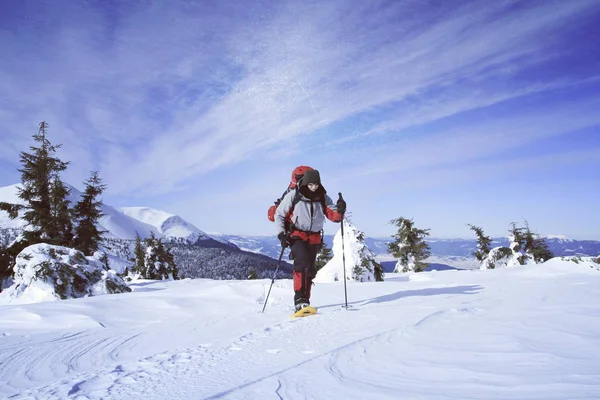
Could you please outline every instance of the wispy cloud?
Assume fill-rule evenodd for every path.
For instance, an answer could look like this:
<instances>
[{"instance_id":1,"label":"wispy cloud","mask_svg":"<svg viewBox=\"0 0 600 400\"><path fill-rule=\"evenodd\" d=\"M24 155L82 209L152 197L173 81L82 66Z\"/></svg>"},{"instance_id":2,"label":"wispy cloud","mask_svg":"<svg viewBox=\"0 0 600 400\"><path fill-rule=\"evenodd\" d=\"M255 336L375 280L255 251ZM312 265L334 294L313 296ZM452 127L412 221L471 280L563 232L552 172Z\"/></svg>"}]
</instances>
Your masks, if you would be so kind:
<instances>
[{"instance_id":1,"label":"wispy cloud","mask_svg":"<svg viewBox=\"0 0 600 400\"><path fill-rule=\"evenodd\" d=\"M247 159L263 159L265 154L288 144L302 143L305 138L341 122L376 115L371 124L351 141L361 144L365 136L384 135L386 149L402 130L515 98L573 84L569 76L520 85L506 77L521 77L556 55L546 39L560 36L560 30L598 8L596 1L573 2L493 3L472 2L457 7L447 2L439 11L419 1L391 2L309 2L255 3L238 7L225 3L190 5L185 2L155 3L147 7L128 5L115 10L70 5L77 17L35 35L35 27L27 27L29 36L11 29L2 32L0 49L15 56L0 68L0 88L7 96L0 104L15 117L3 119L2 145L21 146L25 129L43 119L50 121L57 142L68 143L64 151L78 168L71 172L79 181L92 167L101 169L112 193L163 193L182 188L192 177ZM471 126L469 133L450 132L435 138L437 148L473 149L473 157L481 157L490 143L512 141L494 128ZM434 139L416 136L406 148L421 152ZM346 132L327 130L327 141L346 137ZM577 126L594 123L582 114ZM389 168L401 168L389 155ZM5 160L12 155L0 153Z\"/></svg>"}]
</instances>

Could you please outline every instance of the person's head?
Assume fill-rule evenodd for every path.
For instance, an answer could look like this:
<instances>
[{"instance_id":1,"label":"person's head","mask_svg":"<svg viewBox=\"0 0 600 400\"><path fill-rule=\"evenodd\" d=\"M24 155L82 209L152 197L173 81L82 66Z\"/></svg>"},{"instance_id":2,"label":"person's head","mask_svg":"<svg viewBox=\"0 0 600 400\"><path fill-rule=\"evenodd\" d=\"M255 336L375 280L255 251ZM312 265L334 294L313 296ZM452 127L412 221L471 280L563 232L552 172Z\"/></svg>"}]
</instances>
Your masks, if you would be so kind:
<instances>
[{"instance_id":1,"label":"person's head","mask_svg":"<svg viewBox=\"0 0 600 400\"><path fill-rule=\"evenodd\" d=\"M321 184L320 175L318 170L310 170L306 171L302 179L302 184L303 186L307 186L310 191L314 192L318 189Z\"/></svg>"}]
</instances>

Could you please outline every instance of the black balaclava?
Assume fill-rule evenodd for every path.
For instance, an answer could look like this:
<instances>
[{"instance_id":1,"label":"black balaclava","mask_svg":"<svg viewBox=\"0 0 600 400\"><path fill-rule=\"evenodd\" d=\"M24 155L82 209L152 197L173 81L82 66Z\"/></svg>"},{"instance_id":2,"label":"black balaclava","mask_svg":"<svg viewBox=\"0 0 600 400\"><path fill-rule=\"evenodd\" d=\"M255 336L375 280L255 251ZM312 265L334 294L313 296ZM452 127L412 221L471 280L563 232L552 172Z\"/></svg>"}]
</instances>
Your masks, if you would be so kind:
<instances>
[{"instance_id":1,"label":"black balaclava","mask_svg":"<svg viewBox=\"0 0 600 400\"><path fill-rule=\"evenodd\" d=\"M321 183L319 171L317 170L307 170L304 175L300 182L299 189L301 194L307 198L313 200L318 200L321 196L325 194L326 192ZM319 188L314 192L313 192L306 186L310 183L315 183L319 184Z\"/></svg>"},{"instance_id":2,"label":"black balaclava","mask_svg":"<svg viewBox=\"0 0 600 400\"><path fill-rule=\"evenodd\" d=\"M306 171L303 177L301 182L301 186L304 186L309 184L310 183L314 183L321 184L320 175L318 170L310 170Z\"/></svg>"}]
</instances>

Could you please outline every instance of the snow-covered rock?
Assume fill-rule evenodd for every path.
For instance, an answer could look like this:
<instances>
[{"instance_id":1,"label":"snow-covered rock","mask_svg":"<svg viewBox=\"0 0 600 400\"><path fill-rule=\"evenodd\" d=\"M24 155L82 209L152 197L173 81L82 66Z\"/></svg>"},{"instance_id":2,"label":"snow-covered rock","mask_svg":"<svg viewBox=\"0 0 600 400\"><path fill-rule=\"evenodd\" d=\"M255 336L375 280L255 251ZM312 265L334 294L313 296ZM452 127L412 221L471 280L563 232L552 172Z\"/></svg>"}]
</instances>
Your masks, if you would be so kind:
<instances>
[{"instance_id":1,"label":"snow-covered rock","mask_svg":"<svg viewBox=\"0 0 600 400\"><path fill-rule=\"evenodd\" d=\"M127 284L112 270L105 270L101 262L97 256L89 257L84 256L80 251L65 247L45 244L37 244L25 248L17 257L14 269L14 283L0 294L0 303L33 303L116 293L122 293L131 291Z\"/></svg>"}]
</instances>

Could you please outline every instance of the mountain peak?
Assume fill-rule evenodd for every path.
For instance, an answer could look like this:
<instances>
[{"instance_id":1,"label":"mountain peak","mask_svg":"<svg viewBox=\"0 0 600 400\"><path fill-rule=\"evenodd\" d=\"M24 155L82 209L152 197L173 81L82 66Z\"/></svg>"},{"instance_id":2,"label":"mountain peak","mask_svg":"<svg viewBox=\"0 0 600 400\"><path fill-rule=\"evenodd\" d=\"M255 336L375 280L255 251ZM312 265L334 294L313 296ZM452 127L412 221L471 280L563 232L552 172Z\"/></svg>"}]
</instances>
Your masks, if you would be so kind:
<instances>
[{"instance_id":1,"label":"mountain peak","mask_svg":"<svg viewBox=\"0 0 600 400\"><path fill-rule=\"evenodd\" d=\"M210 239L211 237L193 225L177 215L148 207L113 207L104 203L101 211L105 214L99 221L100 229L108 231L106 236L124 239L133 239L138 235L143 238L147 237L153 232L157 237L172 238L182 238L194 242L200 239ZM24 204L18 196L20 184L14 184L8 186L0 187L0 201L16 204ZM23 228L25 221L20 218L11 221L6 212L0 210L0 228ZM66 186L72 191L68 199L74 204L79 200L81 193L77 188L65 182Z\"/></svg>"},{"instance_id":2,"label":"mountain peak","mask_svg":"<svg viewBox=\"0 0 600 400\"><path fill-rule=\"evenodd\" d=\"M159 234L164 237L179 238L187 239L193 242L199 239L210 239L208 235L193 225L177 215L148 207L120 207L118 210L129 217L154 227Z\"/></svg>"}]
</instances>

